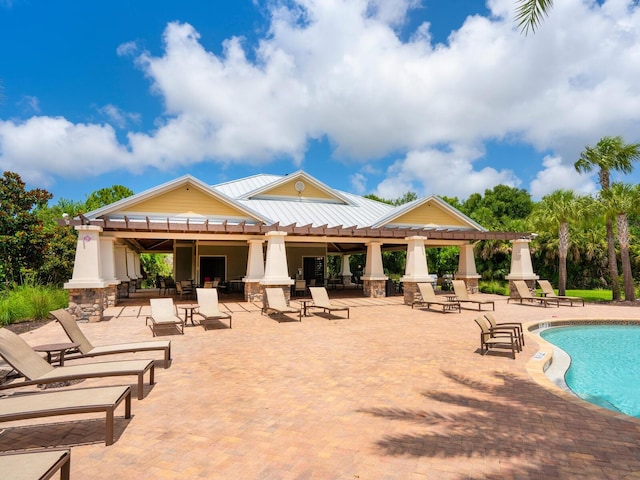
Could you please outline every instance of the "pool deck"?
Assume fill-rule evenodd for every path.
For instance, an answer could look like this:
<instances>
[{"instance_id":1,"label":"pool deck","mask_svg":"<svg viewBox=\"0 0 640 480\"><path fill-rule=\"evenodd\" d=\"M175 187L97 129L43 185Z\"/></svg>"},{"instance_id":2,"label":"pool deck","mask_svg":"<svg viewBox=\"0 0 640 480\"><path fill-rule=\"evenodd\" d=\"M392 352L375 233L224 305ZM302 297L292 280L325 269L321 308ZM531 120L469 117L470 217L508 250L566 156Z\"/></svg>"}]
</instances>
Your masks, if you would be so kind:
<instances>
[{"instance_id":1,"label":"pool deck","mask_svg":"<svg viewBox=\"0 0 640 480\"><path fill-rule=\"evenodd\" d=\"M479 311L465 308L460 314L414 309L402 304L402 297L374 298L337 298L336 302L351 306L351 319L315 315L281 323L262 315L257 304L221 301L233 314L233 329L204 330L199 326L187 326L184 335L166 336L172 340L173 365L163 370L160 353L99 357L90 361L126 358L157 358L155 386L145 385L144 400L133 400L131 420L116 411L115 444L104 447L104 418L97 414L0 424L0 452L32 448L61 446L72 447L71 478L218 479L625 479L640 478L640 422L576 400L544 378L532 357L546 348L528 333L524 350L513 360L505 355L479 355L479 330L473 320ZM486 296L495 299L497 321L531 322L549 319L637 319L640 308L624 305L542 307L506 303L505 297ZM109 320L80 326L95 345L153 339L144 319L150 307L129 302L126 306L109 309ZM53 322L21 336L32 345L66 340L62 327ZM65 389L128 383L128 378L87 379Z\"/></svg>"}]
</instances>

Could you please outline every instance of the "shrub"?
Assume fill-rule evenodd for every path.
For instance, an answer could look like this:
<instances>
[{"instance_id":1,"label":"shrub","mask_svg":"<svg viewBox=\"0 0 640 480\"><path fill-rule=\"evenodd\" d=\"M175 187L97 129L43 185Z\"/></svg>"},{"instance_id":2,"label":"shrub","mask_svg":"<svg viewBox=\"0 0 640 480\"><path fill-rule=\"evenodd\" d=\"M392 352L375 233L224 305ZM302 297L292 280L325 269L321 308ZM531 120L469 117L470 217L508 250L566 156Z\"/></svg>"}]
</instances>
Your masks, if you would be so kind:
<instances>
[{"instance_id":1,"label":"shrub","mask_svg":"<svg viewBox=\"0 0 640 480\"><path fill-rule=\"evenodd\" d=\"M47 286L39 286L29 285L15 286L4 292L0 298L0 323L5 324L29 320L40 320L49 317L49 311L68 306L68 293L64 290Z\"/></svg>"}]
</instances>

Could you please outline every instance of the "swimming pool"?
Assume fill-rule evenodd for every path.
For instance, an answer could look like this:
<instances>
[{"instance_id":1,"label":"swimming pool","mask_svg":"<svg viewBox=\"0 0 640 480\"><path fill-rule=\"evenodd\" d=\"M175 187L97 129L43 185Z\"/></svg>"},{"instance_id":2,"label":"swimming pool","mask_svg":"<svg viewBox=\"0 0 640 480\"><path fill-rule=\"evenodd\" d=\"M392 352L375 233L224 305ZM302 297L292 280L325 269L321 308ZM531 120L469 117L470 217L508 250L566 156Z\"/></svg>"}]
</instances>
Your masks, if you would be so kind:
<instances>
[{"instance_id":1,"label":"swimming pool","mask_svg":"<svg viewBox=\"0 0 640 480\"><path fill-rule=\"evenodd\" d=\"M565 375L565 383L577 396L589 402L611 410L621 412L627 415L640 418L640 326L634 325L576 325L550 328L539 333L542 338L565 351L571 358L571 364Z\"/></svg>"}]
</instances>

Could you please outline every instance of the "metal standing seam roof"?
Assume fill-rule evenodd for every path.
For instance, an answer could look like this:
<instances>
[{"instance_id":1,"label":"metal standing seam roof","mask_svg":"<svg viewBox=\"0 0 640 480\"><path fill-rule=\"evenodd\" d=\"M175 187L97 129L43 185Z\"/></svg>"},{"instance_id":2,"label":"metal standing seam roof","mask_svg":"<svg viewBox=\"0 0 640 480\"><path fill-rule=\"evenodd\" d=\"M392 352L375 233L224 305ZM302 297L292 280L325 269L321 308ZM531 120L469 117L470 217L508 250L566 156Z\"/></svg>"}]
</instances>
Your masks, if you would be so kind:
<instances>
[{"instance_id":1,"label":"metal standing seam roof","mask_svg":"<svg viewBox=\"0 0 640 480\"><path fill-rule=\"evenodd\" d=\"M319 226L326 225L330 227L337 226L355 226L360 228L372 225L380 218L389 214L396 207L359 196L335 190L341 195L349 200L350 204L346 205L337 203L318 201L303 198L299 201L290 199L266 198L255 198L251 199L243 198L246 194L269 184L280 180L285 177L273 175L256 175L247 178L212 186L211 188L232 198L240 204L257 212L266 217L285 225L293 224Z\"/></svg>"}]
</instances>

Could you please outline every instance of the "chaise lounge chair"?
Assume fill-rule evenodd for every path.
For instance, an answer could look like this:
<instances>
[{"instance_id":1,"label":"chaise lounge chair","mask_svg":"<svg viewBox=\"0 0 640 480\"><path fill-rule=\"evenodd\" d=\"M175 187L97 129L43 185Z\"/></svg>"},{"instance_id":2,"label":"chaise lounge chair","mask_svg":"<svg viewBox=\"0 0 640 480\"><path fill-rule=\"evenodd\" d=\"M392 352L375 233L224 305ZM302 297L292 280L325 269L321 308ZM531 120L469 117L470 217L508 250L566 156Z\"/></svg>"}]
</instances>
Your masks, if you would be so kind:
<instances>
[{"instance_id":1,"label":"chaise lounge chair","mask_svg":"<svg viewBox=\"0 0 640 480\"><path fill-rule=\"evenodd\" d=\"M198 313L202 318L200 322L205 330L219 322L220 319L229 319L229 328L232 329L232 319L231 314L219 311L218 293L215 288L197 288L196 290L198 305Z\"/></svg>"},{"instance_id":2,"label":"chaise lounge chair","mask_svg":"<svg viewBox=\"0 0 640 480\"><path fill-rule=\"evenodd\" d=\"M114 354L161 350L164 352L164 368L168 368L171 357L171 341L165 341L135 342L130 343L109 345L95 346L88 340L79 327L75 319L65 309L60 309L50 312L60 324L71 341L78 343L79 355L66 354L64 358L69 359Z\"/></svg>"},{"instance_id":3,"label":"chaise lounge chair","mask_svg":"<svg viewBox=\"0 0 640 480\"><path fill-rule=\"evenodd\" d=\"M288 313L297 313L301 323L302 318L302 309L289 306L286 301L283 290L280 288L265 288L266 301L263 307L263 313L269 314L275 312L278 316L278 323L280 319Z\"/></svg>"},{"instance_id":4,"label":"chaise lounge chair","mask_svg":"<svg viewBox=\"0 0 640 480\"><path fill-rule=\"evenodd\" d=\"M498 323L492 313L486 312L484 316L491 328L495 329L502 328L509 329L513 330L515 336L518 341L520 348L520 352L525 344L524 337L524 332L523 328L522 323L518 322L502 322Z\"/></svg>"},{"instance_id":5,"label":"chaise lounge chair","mask_svg":"<svg viewBox=\"0 0 640 480\"><path fill-rule=\"evenodd\" d=\"M415 306L422 307L426 306L429 310L431 305L436 305L442 307L442 312L445 313L456 310L461 313L460 301L454 300L450 300L438 299L433 289L432 283L419 283L417 284L423 300L416 300L411 304L413 309Z\"/></svg>"},{"instance_id":6,"label":"chaise lounge chair","mask_svg":"<svg viewBox=\"0 0 640 480\"><path fill-rule=\"evenodd\" d=\"M555 303L558 308L559 306L559 301L557 298L553 298L537 297L532 294L527 285L525 281L519 280L514 280L513 283L516 288L518 295L517 297L510 296L507 300L507 304L511 300L518 300L521 305L525 299L530 303L535 302L548 308L549 303Z\"/></svg>"},{"instance_id":7,"label":"chaise lounge chair","mask_svg":"<svg viewBox=\"0 0 640 480\"><path fill-rule=\"evenodd\" d=\"M160 299L150 299L151 315L146 317L145 324L150 325L151 330L154 337L160 333L173 333L177 332L184 335L185 321L176 315L173 299L169 298L164 298Z\"/></svg>"},{"instance_id":8,"label":"chaise lounge chair","mask_svg":"<svg viewBox=\"0 0 640 480\"><path fill-rule=\"evenodd\" d=\"M519 350L517 341L512 330L504 329L494 329L488 325L484 317L477 317L474 320L481 330L480 335L481 354L484 355L488 352L490 348L510 349L512 358L516 359L516 351Z\"/></svg>"},{"instance_id":9,"label":"chaise lounge chair","mask_svg":"<svg viewBox=\"0 0 640 480\"><path fill-rule=\"evenodd\" d=\"M25 381L0 385L0 389L14 388L29 385L46 384L81 379L129 375L136 375L138 379L138 399L143 399L143 376L148 370L150 376L149 385L154 384L154 360L129 360L109 362L81 364L70 366L54 367L41 357L20 337L6 328L0 328L0 356L19 373L25 377Z\"/></svg>"},{"instance_id":10,"label":"chaise lounge chair","mask_svg":"<svg viewBox=\"0 0 640 480\"><path fill-rule=\"evenodd\" d=\"M72 414L78 414L98 412L105 412L106 416L105 443L108 446L114 443L114 410L125 400L125 418L131 418L131 386L113 386L39 393L31 394L21 394L0 398L0 422Z\"/></svg>"},{"instance_id":11,"label":"chaise lounge chair","mask_svg":"<svg viewBox=\"0 0 640 480\"><path fill-rule=\"evenodd\" d=\"M573 302L581 302L583 307L585 303L583 298L575 296L561 296L556 294L551 284L548 280L537 280L538 283L542 290L542 292L545 298L556 298L560 301L568 301L570 304L570 306L573 306Z\"/></svg>"},{"instance_id":12,"label":"chaise lounge chair","mask_svg":"<svg viewBox=\"0 0 640 480\"><path fill-rule=\"evenodd\" d=\"M13 472L17 476L12 478L23 480L49 480L59 471L60 473L59 480L70 480L70 461L71 453L70 449L51 449L49 450L3 453L0 457L0 472Z\"/></svg>"},{"instance_id":13,"label":"chaise lounge chair","mask_svg":"<svg viewBox=\"0 0 640 480\"><path fill-rule=\"evenodd\" d=\"M465 282L462 280L453 280L452 282L453 286L457 299L461 303L470 303L477 304L479 312L481 309L482 305L491 305L493 310L495 311L495 305L494 301L490 300L482 300L475 298L471 298L468 294Z\"/></svg>"},{"instance_id":14,"label":"chaise lounge chair","mask_svg":"<svg viewBox=\"0 0 640 480\"><path fill-rule=\"evenodd\" d=\"M323 309L324 312L330 314L334 311L347 311L347 317L349 319L350 311L348 306L339 306L332 304L328 296L328 293L325 287L311 287L309 288L313 301L313 303L310 307Z\"/></svg>"}]
</instances>

